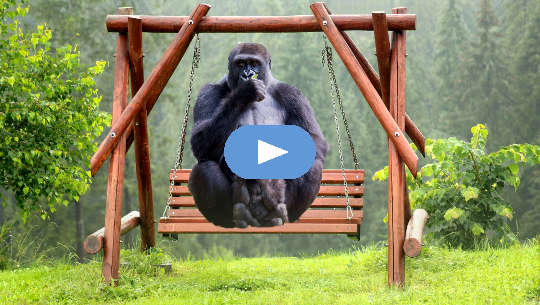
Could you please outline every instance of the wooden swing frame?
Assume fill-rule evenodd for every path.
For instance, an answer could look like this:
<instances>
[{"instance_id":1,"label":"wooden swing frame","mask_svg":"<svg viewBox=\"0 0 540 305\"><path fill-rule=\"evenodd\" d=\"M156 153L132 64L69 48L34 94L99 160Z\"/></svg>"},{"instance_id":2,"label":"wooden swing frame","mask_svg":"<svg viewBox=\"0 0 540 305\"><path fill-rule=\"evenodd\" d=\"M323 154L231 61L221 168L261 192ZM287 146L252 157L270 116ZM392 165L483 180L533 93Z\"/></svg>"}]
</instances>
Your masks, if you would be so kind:
<instances>
[{"instance_id":1,"label":"wooden swing frame","mask_svg":"<svg viewBox=\"0 0 540 305\"><path fill-rule=\"evenodd\" d=\"M208 4L199 4L188 17L164 16L134 16L132 8L120 8L117 15L108 15L106 21L108 32L118 32L114 73L112 127L91 160L91 172L93 177L110 155L104 229L89 236L93 242L85 243L86 250L94 253L103 247L104 251L102 270L105 281L117 283L119 266L120 236L137 225L141 227L141 246L143 250L155 246L155 232L147 118L162 91L182 58L195 34L206 32L324 32L387 134L389 157L388 202L388 284L400 286L404 285L404 253L405 227L411 217L404 166L416 177L418 158L405 137L405 132L424 155L424 136L405 112L405 56L405 31L416 29L416 15L406 13L406 8L394 8L391 15L376 11L369 15L332 15L324 2L310 4L313 15L299 16L225 16L205 17L210 8ZM131 217L121 219L122 193L126 152L134 141L139 199L139 214L130 212ZM176 32L174 39L148 77L144 81L142 45L142 32ZM346 33L345 30L365 30L374 32L377 58L380 78ZM415 225L416 239L420 239L426 216L422 219L409 223ZM131 103L128 96L129 79L131 79ZM392 31L392 44L390 44L388 31ZM418 244L414 250L418 253Z\"/></svg>"}]
</instances>

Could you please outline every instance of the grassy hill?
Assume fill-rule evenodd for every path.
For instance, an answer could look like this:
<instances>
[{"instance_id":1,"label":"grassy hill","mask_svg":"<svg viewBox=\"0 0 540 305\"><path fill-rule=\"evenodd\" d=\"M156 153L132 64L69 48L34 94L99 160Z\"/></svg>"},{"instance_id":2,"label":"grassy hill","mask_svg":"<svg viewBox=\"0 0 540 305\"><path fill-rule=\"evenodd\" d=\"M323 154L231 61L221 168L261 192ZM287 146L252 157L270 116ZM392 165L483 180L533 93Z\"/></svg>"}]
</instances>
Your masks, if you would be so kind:
<instances>
[{"instance_id":1,"label":"grassy hill","mask_svg":"<svg viewBox=\"0 0 540 305\"><path fill-rule=\"evenodd\" d=\"M78 265L57 263L51 266L38 266L0 272L0 304L237 304L540 304L540 247L532 242L526 245L516 246L506 249L490 249L479 251L466 251L435 248L425 248L420 258L406 260L406 286L404 290L389 289L386 284L386 249L368 248L348 253L333 253L305 258L286 257L238 258L207 260L187 260L174 262L172 273L152 272L144 262L121 268L122 274L119 287L105 287L101 282L99 261Z\"/></svg>"}]
</instances>

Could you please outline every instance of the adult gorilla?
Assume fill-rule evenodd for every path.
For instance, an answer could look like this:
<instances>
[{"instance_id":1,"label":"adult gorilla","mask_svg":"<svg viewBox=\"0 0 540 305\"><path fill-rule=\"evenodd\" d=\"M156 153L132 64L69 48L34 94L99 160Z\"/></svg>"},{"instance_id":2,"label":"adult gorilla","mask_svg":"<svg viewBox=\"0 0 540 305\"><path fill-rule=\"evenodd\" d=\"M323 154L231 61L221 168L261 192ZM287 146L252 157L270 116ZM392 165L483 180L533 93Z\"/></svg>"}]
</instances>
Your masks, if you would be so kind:
<instances>
[{"instance_id":1,"label":"adult gorilla","mask_svg":"<svg viewBox=\"0 0 540 305\"><path fill-rule=\"evenodd\" d=\"M308 101L297 88L274 79L271 72L271 61L269 53L263 45L254 43L239 43L231 52L228 59L228 75L216 84L206 84L200 91L194 110L194 125L191 138L192 150L199 163L192 170L188 186L198 208L209 221L223 227L238 227L282 224L279 222L263 220L264 216L257 212L265 207L262 199L267 191L266 198L283 193L286 215L279 213L276 217L293 222L311 205L319 190L323 165L328 147ZM296 125L306 130L313 138L316 148L316 156L312 168L305 174L297 179L275 180L244 180L234 175L224 161L224 145L231 132L243 125L283 125ZM251 203L245 202L238 204L238 192L251 197ZM269 207L265 208L266 213L270 213ZM235 184L240 188L235 190ZM256 196L257 189L260 196Z\"/></svg>"}]
</instances>

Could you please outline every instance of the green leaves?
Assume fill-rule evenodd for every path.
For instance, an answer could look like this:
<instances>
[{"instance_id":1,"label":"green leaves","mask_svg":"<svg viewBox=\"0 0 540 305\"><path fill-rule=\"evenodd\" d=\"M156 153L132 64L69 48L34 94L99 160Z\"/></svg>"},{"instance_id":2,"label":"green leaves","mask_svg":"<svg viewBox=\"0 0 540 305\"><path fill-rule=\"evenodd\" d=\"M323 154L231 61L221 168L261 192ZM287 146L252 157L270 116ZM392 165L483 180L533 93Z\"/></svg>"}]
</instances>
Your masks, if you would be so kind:
<instances>
[{"instance_id":1,"label":"green leaves","mask_svg":"<svg viewBox=\"0 0 540 305\"><path fill-rule=\"evenodd\" d=\"M483 234L485 232L482 226L477 223L474 223L471 228L471 232L476 236Z\"/></svg>"},{"instance_id":2,"label":"green leaves","mask_svg":"<svg viewBox=\"0 0 540 305\"><path fill-rule=\"evenodd\" d=\"M434 238L443 240L453 246L473 247L477 239L490 238L494 241L504 240L511 234L507 221L512 220L513 211L509 203L505 202L501 194L505 186L513 186L516 190L520 183L519 170L522 166L540 164L540 147L528 144L515 144L504 147L487 155L485 149L488 131L482 123L471 128L472 136L469 143L452 137L447 139L426 139L426 153L434 161L421 167L417 180L408 174L408 182L411 205L426 209L431 216L427 226L436 228L431 234ZM386 180L388 174L386 168L373 174L373 180Z\"/></svg>"},{"instance_id":3,"label":"green leaves","mask_svg":"<svg viewBox=\"0 0 540 305\"><path fill-rule=\"evenodd\" d=\"M450 221L453 219L457 219L463 215L464 214L464 210L457 208L454 207L454 208L449 209L445 212L444 217L444 218L446 221Z\"/></svg>"},{"instance_id":4,"label":"green leaves","mask_svg":"<svg viewBox=\"0 0 540 305\"><path fill-rule=\"evenodd\" d=\"M44 25L38 25L32 33L24 33L18 19L29 10L21 6L9 8L10 4L15 6L21 2L0 0L0 17L3 21L0 27L0 88L2 95L0 102L0 126L2 133L0 140L0 188L13 194L19 207L23 210L23 216L28 216L30 212L36 212L46 219L48 212L54 212L56 205L79 199L80 195L86 191L91 180L85 168L96 147L93 139L97 138L111 118L99 110L101 98L97 90L94 78L104 70L105 62L97 62L95 66L88 68L80 67L80 54L76 47L68 45L52 51L50 47L52 31Z\"/></svg>"},{"instance_id":5,"label":"green leaves","mask_svg":"<svg viewBox=\"0 0 540 305\"><path fill-rule=\"evenodd\" d=\"M465 201L469 201L469 200L478 198L479 191L478 188L474 187L467 187L461 191L462 196L464 197Z\"/></svg>"}]
</instances>

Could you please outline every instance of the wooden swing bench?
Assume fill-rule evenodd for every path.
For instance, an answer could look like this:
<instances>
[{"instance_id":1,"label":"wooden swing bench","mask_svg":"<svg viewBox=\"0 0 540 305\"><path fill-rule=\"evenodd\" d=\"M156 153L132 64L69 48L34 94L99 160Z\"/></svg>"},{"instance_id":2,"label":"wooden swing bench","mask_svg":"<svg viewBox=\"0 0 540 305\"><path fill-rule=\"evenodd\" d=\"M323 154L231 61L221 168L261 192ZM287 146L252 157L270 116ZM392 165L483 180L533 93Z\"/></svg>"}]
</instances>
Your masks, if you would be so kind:
<instances>
[{"instance_id":1,"label":"wooden swing bench","mask_svg":"<svg viewBox=\"0 0 540 305\"><path fill-rule=\"evenodd\" d=\"M310 208L295 223L287 223L282 226L269 227L227 228L220 227L208 222L195 206L194 200L187 186L191 169L178 169L172 188L172 197L165 217L161 217L158 226L158 232L175 238L174 234L195 233L248 233L271 234L298 234L302 233L313 234L346 234L359 239L360 228L363 218L363 199L364 189L362 185L364 181L364 170L344 170L348 184L349 204L352 210L352 214L347 215L347 202L345 196L345 189L343 185L343 177L340 169L332 169L324 170L322 176L321 187L317 197ZM172 183L175 171L171 171L170 178Z\"/></svg>"}]
</instances>

